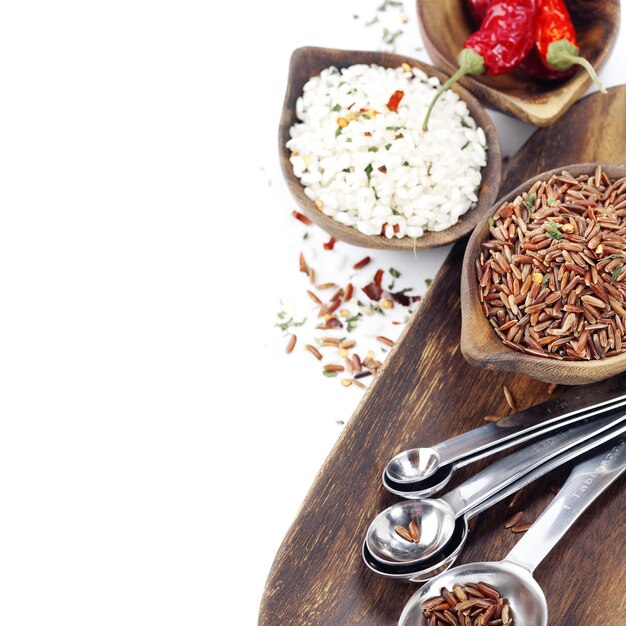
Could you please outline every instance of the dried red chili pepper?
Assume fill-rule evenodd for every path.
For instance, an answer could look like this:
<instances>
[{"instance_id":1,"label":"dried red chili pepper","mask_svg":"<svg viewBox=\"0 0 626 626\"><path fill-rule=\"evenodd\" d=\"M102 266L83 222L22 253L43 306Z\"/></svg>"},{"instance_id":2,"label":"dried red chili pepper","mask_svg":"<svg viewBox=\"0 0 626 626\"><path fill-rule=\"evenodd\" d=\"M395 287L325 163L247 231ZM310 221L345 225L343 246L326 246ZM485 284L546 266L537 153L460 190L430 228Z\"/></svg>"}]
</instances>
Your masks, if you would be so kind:
<instances>
[{"instance_id":1,"label":"dried red chili pepper","mask_svg":"<svg viewBox=\"0 0 626 626\"><path fill-rule=\"evenodd\" d=\"M530 77L542 80L557 80L569 77L575 72L575 66L565 71L560 71L548 68L543 62L536 47L534 47L520 63L518 68Z\"/></svg>"},{"instance_id":2,"label":"dried red chili pepper","mask_svg":"<svg viewBox=\"0 0 626 626\"><path fill-rule=\"evenodd\" d=\"M372 301L379 301L382 296L382 288L373 281L361 289Z\"/></svg>"},{"instance_id":3,"label":"dried red chili pepper","mask_svg":"<svg viewBox=\"0 0 626 626\"><path fill-rule=\"evenodd\" d=\"M427 132L429 119L434 106L440 96L463 76L483 74L495 75L509 71L519 64L533 46L537 5L536 0L491 0L479 30L468 37L458 59L459 69L438 91L428 109L423 124L423 130Z\"/></svg>"},{"instance_id":4,"label":"dried red chili pepper","mask_svg":"<svg viewBox=\"0 0 626 626\"><path fill-rule=\"evenodd\" d=\"M387 107L391 112L397 112L400 101L404 98L404 92L400 90L396 90L392 95L387 103Z\"/></svg>"},{"instance_id":5,"label":"dried red chili pepper","mask_svg":"<svg viewBox=\"0 0 626 626\"><path fill-rule=\"evenodd\" d=\"M380 269L376 271L374 278L374 283L379 287L381 287L384 273L384 270Z\"/></svg>"},{"instance_id":6,"label":"dried red chili pepper","mask_svg":"<svg viewBox=\"0 0 626 626\"><path fill-rule=\"evenodd\" d=\"M543 62L535 46L529 52L520 63L518 67L524 73L534 78L542 80L556 80L566 78L572 75L575 70L575 66L566 71L560 71L548 68ZM477 26L480 26L488 7L492 0L467 0L467 4L473 19Z\"/></svg>"},{"instance_id":7,"label":"dried red chili pepper","mask_svg":"<svg viewBox=\"0 0 626 626\"><path fill-rule=\"evenodd\" d=\"M469 9L473 19L477 26L480 26L490 4L491 4L491 0L467 0L467 5Z\"/></svg>"},{"instance_id":8,"label":"dried red chili pepper","mask_svg":"<svg viewBox=\"0 0 626 626\"><path fill-rule=\"evenodd\" d=\"M336 242L336 239L333 237L331 237L328 242L324 243L323 244L323 248L326 250L333 250Z\"/></svg>"},{"instance_id":9,"label":"dried red chili pepper","mask_svg":"<svg viewBox=\"0 0 626 626\"><path fill-rule=\"evenodd\" d=\"M607 93L590 62L579 55L580 50L578 46L576 34L569 12L563 0L538 0L537 18L535 35L536 47L543 62L550 70L567 71L575 65L580 65L585 68L602 93Z\"/></svg>"},{"instance_id":10,"label":"dried red chili pepper","mask_svg":"<svg viewBox=\"0 0 626 626\"><path fill-rule=\"evenodd\" d=\"M297 211L293 210L292 212L292 216L301 222L306 225L312 225L313 222L306 216L303 214Z\"/></svg>"}]
</instances>

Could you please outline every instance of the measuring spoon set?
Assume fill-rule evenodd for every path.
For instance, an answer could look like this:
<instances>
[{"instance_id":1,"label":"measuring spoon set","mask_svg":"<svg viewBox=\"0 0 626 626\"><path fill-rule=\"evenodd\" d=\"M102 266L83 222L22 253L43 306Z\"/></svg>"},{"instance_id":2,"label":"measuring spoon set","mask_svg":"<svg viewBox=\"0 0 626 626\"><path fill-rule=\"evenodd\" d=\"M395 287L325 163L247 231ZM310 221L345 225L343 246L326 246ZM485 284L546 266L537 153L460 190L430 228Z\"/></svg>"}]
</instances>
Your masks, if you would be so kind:
<instances>
[{"instance_id":1,"label":"measuring spoon set","mask_svg":"<svg viewBox=\"0 0 626 626\"><path fill-rule=\"evenodd\" d=\"M362 558L369 569L384 577L413 582L423 582L443 575L454 563L467 540L469 520L560 465L583 455L586 460L572 472L572 476L588 470L588 465L615 448L621 452L626 432L626 375L592 386L571 388L560 397L430 447L411 449L396 455L383 471L383 483L390 492L403 496L403 500L382 511L369 526L362 547ZM498 460L439 498L431 498L446 485L456 469L527 441L529 444ZM530 574L538 562L535 558L526 568L526 575L511 565L517 552L500 567L512 571L534 590L537 606L542 606L535 582ZM406 608L400 624L425 624L416 610ZM412 541L402 537L395 529L400 526L408 528L412 520L420 531ZM611 473L611 482L623 471L621 459L626 456L614 452L612 457L619 457L618 471ZM591 493L587 490L581 499L588 505ZM607 483L603 474L593 485ZM528 544L533 534L529 531L523 539ZM526 608L519 607L522 616Z\"/></svg>"}]
</instances>

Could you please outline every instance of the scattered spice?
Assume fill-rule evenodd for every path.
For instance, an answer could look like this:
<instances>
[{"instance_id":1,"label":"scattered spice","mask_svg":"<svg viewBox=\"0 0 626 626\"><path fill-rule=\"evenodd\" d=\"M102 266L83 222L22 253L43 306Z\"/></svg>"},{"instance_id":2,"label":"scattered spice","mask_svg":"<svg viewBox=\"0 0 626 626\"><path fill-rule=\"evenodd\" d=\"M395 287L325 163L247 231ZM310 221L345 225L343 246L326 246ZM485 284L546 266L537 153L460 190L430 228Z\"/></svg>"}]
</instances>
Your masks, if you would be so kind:
<instances>
[{"instance_id":1,"label":"scattered spice","mask_svg":"<svg viewBox=\"0 0 626 626\"><path fill-rule=\"evenodd\" d=\"M512 410L515 412L517 411L517 407L514 399L512 394L506 385L504 386L503 387L503 392L507 402Z\"/></svg>"},{"instance_id":2,"label":"scattered spice","mask_svg":"<svg viewBox=\"0 0 626 626\"><path fill-rule=\"evenodd\" d=\"M377 336L376 339L382 343L392 348L395 344L392 340L386 337L382 336Z\"/></svg>"},{"instance_id":3,"label":"scattered spice","mask_svg":"<svg viewBox=\"0 0 626 626\"><path fill-rule=\"evenodd\" d=\"M309 344L304 345L305 350L309 351L317 360L322 360L322 354L313 346Z\"/></svg>"},{"instance_id":4,"label":"scattered spice","mask_svg":"<svg viewBox=\"0 0 626 626\"><path fill-rule=\"evenodd\" d=\"M503 416L493 415L485 415L483 419L488 422L496 422L503 418L501 417Z\"/></svg>"},{"instance_id":5,"label":"scattered spice","mask_svg":"<svg viewBox=\"0 0 626 626\"><path fill-rule=\"evenodd\" d=\"M522 533L527 531L532 525L533 524L529 522L525 522L523 523L519 523L515 525L511 528L512 532L517 533Z\"/></svg>"},{"instance_id":6,"label":"scattered spice","mask_svg":"<svg viewBox=\"0 0 626 626\"><path fill-rule=\"evenodd\" d=\"M297 211L293 210L292 212L292 216L297 219L301 222L306 225L311 225L313 222L305 215Z\"/></svg>"},{"instance_id":7,"label":"scattered spice","mask_svg":"<svg viewBox=\"0 0 626 626\"><path fill-rule=\"evenodd\" d=\"M294 321L292 317L286 319L287 315L286 311L280 311L276 316L281 320L286 320L281 322L275 324L275 328L276 327L280 328L285 333L289 328L294 327L299 327L303 326L306 322L308 318L305 318L299 322Z\"/></svg>"},{"instance_id":8,"label":"scattered spice","mask_svg":"<svg viewBox=\"0 0 626 626\"><path fill-rule=\"evenodd\" d=\"M297 336L294 334L292 334L287 344L286 349L286 353L289 354L292 352L296 344L297 340Z\"/></svg>"},{"instance_id":9,"label":"scattered spice","mask_svg":"<svg viewBox=\"0 0 626 626\"><path fill-rule=\"evenodd\" d=\"M523 513L522 511L519 511L511 517L504 522L504 527L506 528L510 528L514 526L521 520Z\"/></svg>"},{"instance_id":10,"label":"scattered spice","mask_svg":"<svg viewBox=\"0 0 626 626\"><path fill-rule=\"evenodd\" d=\"M400 103L404 96L404 92L401 90L396 90L391 96L387 104L387 108L391 111L396 112Z\"/></svg>"},{"instance_id":11,"label":"scattered spice","mask_svg":"<svg viewBox=\"0 0 626 626\"><path fill-rule=\"evenodd\" d=\"M326 250L333 250L336 242L336 239L333 237L331 237L328 242L327 242L323 244L323 248Z\"/></svg>"},{"instance_id":12,"label":"scattered spice","mask_svg":"<svg viewBox=\"0 0 626 626\"><path fill-rule=\"evenodd\" d=\"M299 271L307 274L308 276L308 267L303 253L300 253L299 260Z\"/></svg>"},{"instance_id":13,"label":"scattered spice","mask_svg":"<svg viewBox=\"0 0 626 626\"><path fill-rule=\"evenodd\" d=\"M322 302L315 293L309 290L307 290L307 293L312 300L318 305L320 305L323 303Z\"/></svg>"},{"instance_id":14,"label":"scattered spice","mask_svg":"<svg viewBox=\"0 0 626 626\"><path fill-rule=\"evenodd\" d=\"M367 265L371 262L371 258L368 256L366 256L358 262L353 265L353 269L357 270L361 269Z\"/></svg>"}]
</instances>

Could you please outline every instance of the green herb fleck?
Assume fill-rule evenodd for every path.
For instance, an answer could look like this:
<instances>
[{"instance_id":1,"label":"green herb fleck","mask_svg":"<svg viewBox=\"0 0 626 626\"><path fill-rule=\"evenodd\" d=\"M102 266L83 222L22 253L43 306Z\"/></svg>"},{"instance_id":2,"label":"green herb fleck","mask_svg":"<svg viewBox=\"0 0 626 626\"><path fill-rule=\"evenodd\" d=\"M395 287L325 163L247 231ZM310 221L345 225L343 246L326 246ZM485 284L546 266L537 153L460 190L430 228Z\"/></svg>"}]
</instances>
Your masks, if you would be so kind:
<instances>
[{"instance_id":1,"label":"green herb fleck","mask_svg":"<svg viewBox=\"0 0 626 626\"><path fill-rule=\"evenodd\" d=\"M554 198L550 197L549 199L548 197L548 205L550 206L554 206L556 204L556 200Z\"/></svg>"},{"instance_id":2,"label":"green herb fleck","mask_svg":"<svg viewBox=\"0 0 626 626\"><path fill-rule=\"evenodd\" d=\"M334 371L323 371L323 375L328 378L332 378L336 377L338 373Z\"/></svg>"},{"instance_id":3,"label":"green herb fleck","mask_svg":"<svg viewBox=\"0 0 626 626\"><path fill-rule=\"evenodd\" d=\"M545 232L553 239L557 240L561 240L564 238L562 233L560 231L560 226L550 219L546 224L544 228Z\"/></svg>"},{"instance_id":4,"label":"green herb fleck","mask_svg":"<svg viewBox=\"0 0 626 626\"><path fill-rule=\"evenodd\" d=\"M364 170L366 174L368 179L368 183L370 182L371 178L371 174L373 170L372 164L370 163Z\"/></svg>"},{"instance_id":5,"label":"green herb fleck","mask_svg":"<svg viewBox=\"0 0 626 626\"><path fill-rule=\"evenodd\" d=\"M529 210L533 209L536 199L536 195L533 191L523 203Z\"/></svg>"},{"instance_id":6,"label":"green herb fleck","mask_svg":"<svg viewBox=\"0 0 626 626\"><path fill-rule=\"evenodd\" d=\"M546 274L542 279L540 291L548 287L549 278L549 274Z\"/></svg>"},{"instance_id":7,"label":"green herb fleck","mask_svg":"<svg viewBox=\"0 0 626 626\"><path fill-rule=\"evenodd\" d=\"M433 279L431 278L426 278L425 281L426 287L428 288L432 285Z\"/></svg>"},{"instance_id":8,"label":"green herb fleck","mask_svg":"<svg viewBox=\"0 0 626 626\"><path fill-rule=\"evenodd\" d=\"M409 162L407 161L405 161L401 164L406 167L408 167L409 166Z\"/></svg>"},{"instance_id":9,"label":"green herb fleck","mask_svg":"<svg viewBox=\"0 0 626 626\"><path fill-rule=\"evenodd\" d=\"M613 284L617 280L624 269L624 265L619 265L611 274L611 284Z\"/></svg>"},{"instance_id":10,"label":"green herb fleck","mask_svg":"<svg viewBox=\"0 0 626 626\"><path fill-rule=\"evenodd\" d=\"M392 280L392 282L388 284L388 290L393 290L395 286L395 280Z\"/></svg>"},{"instance_id":11,"label":"green herb fleck","mask_svg":"<svg viewBox=\"0 0 626 626\"><path fill-rule=\"evenodd\" d=\"M365 26L368 27L378 23L379 19L378 16L374 16L370 21L365 23Z\"/></svg>"},{"instance_id":12,"label":"green herb fleck","mask_svg":"<svg viewBox=\"0 0 626 626\"><path fill-rule=\"evenodd\" d=\"M461 150L464 150L470 143L468 140L462 147Z\"/></svg>"},{"instance_id":13,"label":"green herb fleck","mask_svg":"<svg viewBox=\"0 0 626 626\"><path fill-rule=\"evenodd\" d=\"M365 119L369 119L367 120L371 119L371 115L370 115L367 113L363 113L362 116Z\"/></svg>"},{"instance_id":14,"label":"green herb fleck","mask_svg":"<svg viewBox=\"0 0 626 626\"><path fill-rule=\"evenodd\" d=\"M352 138L348 138L350 137L346 138L346 142L352 143L353 139L352 141Z\"/></svg>"},{"instance_id":15,"label":"green herb fleck","mask_svg":"<svg viewBox=\"0 0 626 626\"><path fill-rule=\"evenodd\" d=\"M372 312L377 313L384 316L385 314L383 310L379 305L374 303L370 303L369 307Z\"/></svg>"},{"instance_id":16,"label":"green herb fleck","mask_svg":"<svg viewBox=\"0 0 626 626\"><path fill-rule=\"evenodd\" d=\"M387 125L386 130L396 131L400 130L401 127L395 126L388 126Z\"/></svg>"},{"instance_id":17,"label":"green herb fleck","mask_svg":"<svg viewBox=\"0 0 626 626\"><path fill-rule=\"evenodd\" d=\"M393 45L398 37L404 32L400 30L393 32L386 28L383 28L383 42L389 45Z\"/></svg>"},{"instance_id":18,"label":"green herb fleck","mask_svg":"<svg viewBox=\"0 0 626 626\"><path fill-rule=\"evenodd\" d=\"M363 317L362 316L360 312L355 315L347 318L346 321L346 327L348 332L351 332L356 329L359 318Z\"/></svg>"},{"instance_id":19,"label":"green herb fleck","mask_svg":"<svg viewBox=\"0 0 626 626\"><path fill-rule=\"evenodd\" d=\"M467 122L465 118L463 118L462 117L461 122L462 127L469 128L471 128L471 125Z\"/></svg>"},{"instance_id":20,"label":"green herb fleck","mask_svg":"<svg viewBox=\"0 0 626 626\"><path fill-rule=\"evenodd\" d=\"M342 128L340 127L338 127L335 132L335 137L338 137L342 132Z\"/></svg>"},{"instance_id":21,"label":"green herb fleck","mask_svg":"<svg viewBox=\"0 0 626 626\"><path fill-rule=\"evenodd\" d=\"M378 196L376 188L372 186L372 187L374 194L376 200L379 200L379 196Z\"/></svg>"},{"instance_id":22,"label":"green herb fleck","mask_svg":"<svg viewBox=\"0 0 626 626\"><path fill-rule=\"evenodd\" d=\"M332 111L337 112L341 110L341 105L337 104L332 108Z\"/></svg>"},{"instance_id":23,"label":"green herb fleck","mask_svg":"<svg viewBox=\"0 0 626 626\"><path fill-rule=\"evenodd\" d=\"M621 258L625 256L624 254L612 254L603 258L605 259L610 259Z\"/></svg>"},{"instance_id":24,"label":"green herb fleck","mask_svg":"<svg viewBox=\"0 0 626 626\"><path fill-rule=\"evenodd\" d=\"M397 7L395 8L403 7L403 2L402 2L398 0L384 0L384 2L375 10L382 12L386 11L387 7Z\"/></svg>"},{"instance_id":25,"label":"green herb fleck","mask_svg":"<svg viewBox=\"0 0 626 626\"><path fill-rule=\"evenodd\" d=\"M388 151L391 147L392 145L393 144L389 143L385 145L385 149Z\"/></svg>"},{"instance_id":26,"label":"green herb fleck","mask_svg":"<svg viewBox=\"0 0 626 626\"><path fill-rule=\"evenodd\" d=\"M301 322L295 322L291 316L287 321L286 318L288 314L284 311L280 311L276 316L281 320L286 320L282 322L274 324L276 325L274 326L280 328L283 332L287 332L288 329L292 327L298 327L303 326L306 322L308 318L304 318Z\"/></svg>"},{"instance_id":27,"label":"green herb fleck","mask_svg":"<svg viewBox=\"0 0 626 626\"><path fill-rule=\"evenodd\" d=\"M392 210L393 215L401 215L401 213L395 209L393 207Z\"/></svg>"},{"instance_id":28,"label":"green herb fleck","mask_svg":"<svg viewBox=\"0 0 626 626\"><path fill-rule=\"evenodd\" d=\"M305 232L303 236L303 240L304 240L308 239L309 233L307 232Z\"/></svg>"},{"instance_id":29,"label":"green herb fleck","mask_svg":"<svg viewBox=\"0 0 626 626\"><path fill-rule=\"evenodd\" d=\"M369 148L368 147L368 152L378 152L378 148L374 146L373 146Z\"/></svg>"},{"instance_id":30,"label":"green herb fleck","mask_svg":"<svg viewBox=\"0 0 626 626\"><path fill-rule=\"evenodd\" d=\"M389 270L390 275L395 278L399 278L401 275L401 273L397 270L395 268L391 267Z\"/></svg>"},{"instance_id":31,"label":"green herb fleck","mask_svg":"<svg viewBox=\"0 0 626 626\"><path fill-rule=\"evenodd\" d=\"M494 227L495 223L495 221L493 217L489 217L487 221L488 221L488 225L491 227Z\"/></svg>"}]
</instances>

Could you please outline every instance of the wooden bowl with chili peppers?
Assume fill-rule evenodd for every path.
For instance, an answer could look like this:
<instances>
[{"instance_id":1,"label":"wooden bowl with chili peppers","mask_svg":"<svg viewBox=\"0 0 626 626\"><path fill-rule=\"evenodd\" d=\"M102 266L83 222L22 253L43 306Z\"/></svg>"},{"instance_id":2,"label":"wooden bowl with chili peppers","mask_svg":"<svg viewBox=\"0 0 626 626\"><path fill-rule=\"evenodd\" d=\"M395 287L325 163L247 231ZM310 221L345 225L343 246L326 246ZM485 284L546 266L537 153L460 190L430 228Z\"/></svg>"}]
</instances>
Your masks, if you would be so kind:
<instances>
[{"instance_id":1,"label":"wooden bowl with chili peppers","mask_svg":"<svg viewBox=\"0 0 626 626\"><path fill-rule=\"evenodd\" d=\"M599 381L626 371L626 165L589 163L565 166L545 172L523 183L497 203L489 218L476 228L465 251L461 282L461 300L462 318L461 349L466 360L477 367L521 373L545 382L560 384L585 384Z\"/></svg>"},{"instance_id":2,"label":"wooden bowl with chili peppers","mask_svg":"<svg viewBox=\"0 0 626 626\"><path fill-rule=\"evenodd\" d=\"M477 97L497 109L537 126L550 125L565 113L594 81L594 72L599 70L610 54L618 32L620 5L619 0L451 0L417 0L419 24L425 46L435 65L451 75L459 73L460 66L464 66L465 73L461 72L460 82Z\"/></svg>"},{"instance_id":3,"label":"wooden bowl with chili peppers","mask_svg":"<svg viewBox=\"0 0 626 626\"><path fill-rule=\"evenodd\" d=\"M500 184L502 159L498 135L493 122L480 102L464 88L458 85L453 88L459 97L467 106L469 113L485 134L487 147L487 160L481 171L481 181L476 193L477 199L475 206L462 215L456 223L444 230L428 231L415 239L408 236L389 238L380 234L369 235L342 223L323 213L305 193L305 188L295 173L289 157L293 155L287 147L287 143L290 138L290 128L297 122L296 103L307 81L328 67L344 68L359 64L374 65L386 68L399 68L404 64L423 71L426 75L438 78L442 83L447 79L446 75L437 69L409 57L383 52L354 51L312 47L295 49L291 57L287 88L279 128L279 154L283 175L292 194L305 216L337 239L356 245L369 248L413 250L447 245L470 233L478 223L485 220L497 196Z\"/></svg>"}]
</instances>

